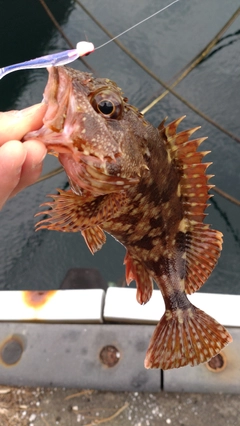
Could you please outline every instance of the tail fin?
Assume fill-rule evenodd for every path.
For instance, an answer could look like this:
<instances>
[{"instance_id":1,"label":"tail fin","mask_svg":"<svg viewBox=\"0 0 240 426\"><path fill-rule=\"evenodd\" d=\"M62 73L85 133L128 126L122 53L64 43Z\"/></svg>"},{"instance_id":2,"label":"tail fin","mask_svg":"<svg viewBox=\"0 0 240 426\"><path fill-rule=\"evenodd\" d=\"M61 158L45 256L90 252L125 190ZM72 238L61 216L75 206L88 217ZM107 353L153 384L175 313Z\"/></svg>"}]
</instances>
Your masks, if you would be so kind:
<instances>
[{"instance_id":1,"label":"tail fin","mask_svg":"<svg viewBox=\"0 0 240 426\"><path fill-rule=\"evenodd\" d=\"M159 368L165 370L173 368L177 368L188 365L194 366L200 363L206 362L219 353L226 345L232 341L232 337L224 327L204 312L192 305L189 309L185 310L179 309L171 312L167 310L159 322L150 341L145 360L145 366L147 369L152 368Z\"/></svg>"}]
</instances>

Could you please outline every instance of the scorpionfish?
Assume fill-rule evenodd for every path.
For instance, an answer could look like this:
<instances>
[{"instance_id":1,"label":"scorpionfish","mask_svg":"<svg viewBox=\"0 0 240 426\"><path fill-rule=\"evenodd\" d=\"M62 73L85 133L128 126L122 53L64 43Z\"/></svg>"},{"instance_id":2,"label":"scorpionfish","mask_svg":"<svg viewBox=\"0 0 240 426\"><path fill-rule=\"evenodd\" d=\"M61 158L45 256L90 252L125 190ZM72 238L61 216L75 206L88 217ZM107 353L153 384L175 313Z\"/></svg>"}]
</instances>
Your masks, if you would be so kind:
<instances>
[{"instance_id":1,"label":"scorpionfish","mask_svg":"<svg viewBox=\"0 0 240 426\"><path fill-rule=\"evenodd\" d=\"M186 295L197 291L206 281L216 264L222 248L222 234L203 222L210 188L208 181L211 176L205 173L210 163L201 163L207 152L200 152L198 148L205 138L190 139L198 127L177 133L177 128L184 116L166 125L165 120L155 129L134 106L130 105L119 87L109 79L95 78L90 74L63 67L51 67L43 98L48 107L41 128L24 136L26 140L33 137L46 144L49 153L56 155L66 172L71 189L67 191L59 190L59 195L50 195L53 201L43 204L49 209L38 214L48 214L37 224L37 228L69 232L81 232L92 254L100 249L106 240L105 232L109 233L126 247L125 265L127 285L135 279L137 290L137 301L141 304L147 303L152 294L154 280L161 291L166 309L152 336L145 359L145 367L167 369L189 365L193 366L209 360L221 351L232 339L227 330L216 321L189 301Z\"/></svg>"}]
</instances>

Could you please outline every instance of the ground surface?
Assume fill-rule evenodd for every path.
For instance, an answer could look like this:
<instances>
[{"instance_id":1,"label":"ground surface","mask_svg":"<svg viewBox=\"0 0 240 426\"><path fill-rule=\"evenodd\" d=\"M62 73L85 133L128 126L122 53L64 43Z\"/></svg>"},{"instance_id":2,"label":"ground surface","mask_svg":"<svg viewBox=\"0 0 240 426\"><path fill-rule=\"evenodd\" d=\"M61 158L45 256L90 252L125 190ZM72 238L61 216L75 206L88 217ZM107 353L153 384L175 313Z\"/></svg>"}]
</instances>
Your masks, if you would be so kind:
<instances>
[{"instance_id":1,"label":"ground surface","mask_svg":"<svg viewBox=\"0 0 240 426\"><path fill-rule=\"evenodd\" d=\"M165 425L178 426L240 426L240 395L177 394L164 392L155 394L143 393L119 393L92 391L84 391L73 389L20 388L0 387L0 426L51 426L55 425L66 426L93 426L101 424L109 426L161 426Z\"/></svg>"}]
</instances>

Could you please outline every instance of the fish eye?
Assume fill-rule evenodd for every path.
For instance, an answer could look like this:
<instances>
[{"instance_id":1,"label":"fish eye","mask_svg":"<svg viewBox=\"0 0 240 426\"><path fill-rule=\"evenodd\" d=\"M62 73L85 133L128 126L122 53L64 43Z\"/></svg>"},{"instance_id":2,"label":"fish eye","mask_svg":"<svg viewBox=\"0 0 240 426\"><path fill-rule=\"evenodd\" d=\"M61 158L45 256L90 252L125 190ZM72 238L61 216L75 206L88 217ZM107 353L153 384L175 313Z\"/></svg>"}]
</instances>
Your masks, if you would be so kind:
<instances>
[{"instance_id":1,"label":"fish eye","mask_svg":"<svg viewBox=\"0 0 240 426\"><path fill-rule=\"evenodd\" d=\"M97 113L99 113L106 118L116 119L120 119L122 115L123 109L123 103L121 98L118 93L106 89L102 89L90 95L90 101L93 107Z\"/></svg>"},{"instance_id":2,"label":"fish eye","mask_svg":"<svg viewBox=\"0 0 240 426\"><path fill-rule=\"evenodd\" d=\"M112 115L114 113L115 107L113 103L109 100L105 99L101 101L97 104L98 111L105 115Z\"/></svg>"}]
</instances>

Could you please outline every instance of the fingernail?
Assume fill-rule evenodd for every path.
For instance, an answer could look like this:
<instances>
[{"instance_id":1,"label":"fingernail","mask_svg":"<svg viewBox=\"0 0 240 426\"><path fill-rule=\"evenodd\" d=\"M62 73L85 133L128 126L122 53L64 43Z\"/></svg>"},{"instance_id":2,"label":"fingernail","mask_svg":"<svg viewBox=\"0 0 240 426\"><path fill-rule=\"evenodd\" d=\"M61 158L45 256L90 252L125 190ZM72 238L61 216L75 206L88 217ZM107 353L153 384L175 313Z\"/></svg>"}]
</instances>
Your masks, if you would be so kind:
<instances>
[{"instance_id":1,"label":"fingernail","mask_svg":"<svg viewBox=\"0 0 240 426\"><path fill-rule=\"evenodd\" d=\"M41 161L38 163L41 164L45 158L47 154L47 148L43 155Z\"/></svg>"},{"instance_id":2,"label":"fingernail","mask_svg":"<svg viewBox=\"0 0 240 426\"><path fill-rule=\"evenodd\" d=\"M46 150L43 155L40 161L35 164L33 164L31 168L34 169L38 168L43 165L42 164L42 163L46 156L47 152L47 150Z\"/></svg>"},{"instance_id":3,"label":"fingernail","mask_svg":"<svg viewBox=\"0 0 240 426\"><path fill-rule=\"evenodd\" d=\"M37 112L36 111L42 108L46 108L46 105L42 103L41 103L31 106L19 111L16 111L16 115L17 117L22 118L28 116L33 115Z\"/></svg>"}]
</instances>

